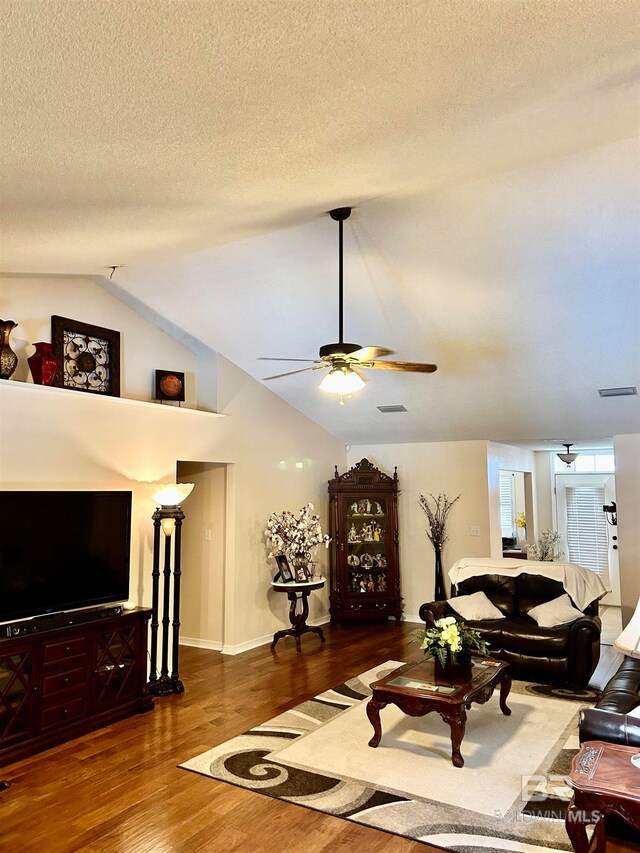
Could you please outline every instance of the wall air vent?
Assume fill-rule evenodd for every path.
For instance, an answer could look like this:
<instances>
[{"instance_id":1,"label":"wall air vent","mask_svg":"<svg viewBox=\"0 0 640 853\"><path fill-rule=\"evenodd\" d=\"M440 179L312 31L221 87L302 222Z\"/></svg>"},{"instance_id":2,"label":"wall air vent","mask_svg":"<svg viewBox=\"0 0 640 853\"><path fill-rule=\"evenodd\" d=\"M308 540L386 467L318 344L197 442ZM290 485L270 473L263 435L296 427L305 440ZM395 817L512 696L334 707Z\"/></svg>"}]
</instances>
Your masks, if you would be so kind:
<instances>
[{"instance_id":1,"label":"wall air vent","mask_svg":"<svg viewBox=\"0 0 640 853\"><path fill-rule=\"evenodd\" d=\"M619 387L598 389L598 392L601 397L612 397L633 395L637 395L637 390L636 386L625 386Z\"/></svg>"},{"instance_id":2,"label":"wall air vent","mask_svg":"<svg viewBox=\"0 0 640 853\"><path fill-rule=\"evenodd\" d=\"M406 406L399 404L401 405L395 405L379 406L377 407L380 412L384 414L392 413L407 412Z\"/></svg>"}]
</instances>

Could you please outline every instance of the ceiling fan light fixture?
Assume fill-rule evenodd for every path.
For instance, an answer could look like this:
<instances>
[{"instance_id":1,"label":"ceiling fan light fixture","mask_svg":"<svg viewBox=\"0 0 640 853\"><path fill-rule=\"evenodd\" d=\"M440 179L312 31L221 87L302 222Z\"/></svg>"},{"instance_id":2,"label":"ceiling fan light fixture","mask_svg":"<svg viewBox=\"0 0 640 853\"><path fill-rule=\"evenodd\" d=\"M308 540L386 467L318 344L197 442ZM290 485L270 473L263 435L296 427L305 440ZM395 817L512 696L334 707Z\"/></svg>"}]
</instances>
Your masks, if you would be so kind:
<instances>
[{"instance_id":1,"label":"ceiling fan light fixture","mask_svg":"<svg viewBox=\"0 0 640 853\"><path fill-rule=\"evenodd\" d=\"M325 391L343 396L348 395L363 388L365 384L359 375L349 367L344 365L332 368L320 384L319 388Z\"/></svg>"}]
</instances>

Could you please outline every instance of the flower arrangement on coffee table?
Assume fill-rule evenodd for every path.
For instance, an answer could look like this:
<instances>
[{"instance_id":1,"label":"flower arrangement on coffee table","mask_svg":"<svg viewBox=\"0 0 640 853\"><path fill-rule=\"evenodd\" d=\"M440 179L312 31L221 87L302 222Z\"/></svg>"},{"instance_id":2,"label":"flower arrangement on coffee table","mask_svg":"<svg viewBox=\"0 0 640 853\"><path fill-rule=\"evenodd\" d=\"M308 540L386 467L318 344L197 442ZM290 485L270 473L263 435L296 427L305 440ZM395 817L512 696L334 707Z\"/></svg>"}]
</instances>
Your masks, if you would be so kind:
<instances>
[{"instance_id":1,"label":"flower arrangement on coffee table","mask_svg":"<svg viewBox=\"0 0 640 853\"><path fill-rule=\"evenodd\" d=\"M321 544L328 548L330 537L323 534L319 516L313 513L314 507L312 503L306 503L297 515L290 511L270 514L264 533L269 550L268 557L283 556L292 561L295 580L310 580L313 575L312 557L316 548Z\"/></svg>"},{"instance_id":2,"label":"flower arrangement on coffee table","mask_svg":"<svg viewBox=\"0 0 640 853\"><path fill-rule=\"evenodd\" d=\"M473 651L485 656L489 651L489 644L482 639L478 631L467 627L464 622L456 620L452 615L436 620L434 626L426 629L417 629L413 634L413 638L420 643L420 647L426 654L431 656L444 668L451 664L469 662Z\"/></svg>"}]
</instances>

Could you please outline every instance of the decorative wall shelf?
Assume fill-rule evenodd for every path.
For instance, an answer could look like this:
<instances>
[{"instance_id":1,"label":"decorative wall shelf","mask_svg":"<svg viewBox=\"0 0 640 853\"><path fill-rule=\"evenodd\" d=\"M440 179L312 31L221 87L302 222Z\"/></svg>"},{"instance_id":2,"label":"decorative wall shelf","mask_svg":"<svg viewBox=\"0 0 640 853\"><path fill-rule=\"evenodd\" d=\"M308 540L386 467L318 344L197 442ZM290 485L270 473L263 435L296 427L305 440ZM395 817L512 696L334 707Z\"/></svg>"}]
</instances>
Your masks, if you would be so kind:
<instances>
[{"instance_id":1,"label":"decorative wall shelf","mask_svg":"<svg viewBox=\"0 0 640 853\"><path fill-rule=\"evenodd\" d=\"M10 380L0 381L0 395L4 390L15 389L20 393L50 395L65 395L74 399L80 398L105 405L144 407L148 409L162 410L164 412L172 411L181 414L188 413L194 415L217 418L223 418L227 416L216 412L164 404L154 401L148 401L122 397L116 397L79 391L51 386L40 385L28 382Z\"/></svg>"}]
</instances>

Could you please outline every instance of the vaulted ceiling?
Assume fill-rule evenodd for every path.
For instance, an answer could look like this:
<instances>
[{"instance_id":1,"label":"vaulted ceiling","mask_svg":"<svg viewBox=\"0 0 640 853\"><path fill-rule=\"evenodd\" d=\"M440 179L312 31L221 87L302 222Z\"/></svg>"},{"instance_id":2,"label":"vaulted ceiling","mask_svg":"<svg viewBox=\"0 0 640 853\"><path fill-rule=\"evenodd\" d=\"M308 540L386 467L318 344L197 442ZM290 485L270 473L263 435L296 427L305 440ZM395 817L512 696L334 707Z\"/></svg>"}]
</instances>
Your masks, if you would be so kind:
<instances>
[{"instance_id":1,"label":"vaulted ceiling","mask_svg":"<svg viewBox=\"0 0 640 853\"><path fill-rule=\"evenodd\" d=\"M1 261L5 272L100 273L110 264L126 264L114 277L115 286L259 378L278 370L257 356L315 357L319 346L337 339L337 226L323 213L342 204L357 206L345 230L346 338L391 347L402 360L435 361L439 372L424 376L379 372L343 407L317 389L317 373L270 381L273 390L347 442L480 438L503 440L598 438L638 430L640 397L600 400L598 386L640 384L637 130L638 4L615 0L493 2L489 0L320 0L312 2L277 0L14 2L4 2L1 53L3 67ZM405 404L406 414L380 416L377 405Z\"/></svg>"}]
</instances>

